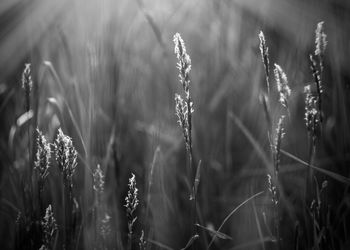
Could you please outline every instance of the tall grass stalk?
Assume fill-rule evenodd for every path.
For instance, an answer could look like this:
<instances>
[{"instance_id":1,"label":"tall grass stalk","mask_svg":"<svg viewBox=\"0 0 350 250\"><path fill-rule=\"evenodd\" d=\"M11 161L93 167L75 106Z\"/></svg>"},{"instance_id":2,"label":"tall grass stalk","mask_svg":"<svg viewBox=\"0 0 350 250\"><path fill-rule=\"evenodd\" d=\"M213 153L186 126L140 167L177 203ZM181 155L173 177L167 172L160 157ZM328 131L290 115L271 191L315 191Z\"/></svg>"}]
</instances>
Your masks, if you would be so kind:
<instances>
[{"instance_id":1,"label":"tall grass stalk","mask_svg":"<svg viewBox=\"0 0 350 250\"><path fill-rule=\"evenodd\" d=\"M308 155L309 153L308 164L313 165L314 158L316 151L316 141L320 134L321 128L321 116L318 103L319 100L317 96L311 92L311 86L306 86L304 90L306 95L305 100L305 120L306 126L308 133L308 146L309 150ZM312 192L312 188L313 170L310 168L308 168L308 172L306 184L306 190L307 194Z\"/></svg>"},{"instance_id":2,"label":"tall grass stalk","mask_svg":"<svg viewBox=\"0 0 350 250\"><path fill-rule=\"evenodd\" d=\"M181 95L175 94L175 106L176 114L178 117L178 121L182 129L186 147L189 159L189 177L191 181L195 176L197 171L193 162L192 139L192 113L194 112L192 100L190 90L190 78L189 74L191 69L191 61L190 57L187 53L184 41L179 33L176 33L173 38L173 41L175 46L174 51L176 56L178 60L177 67L179 71L179 79L185 94L185 99L182 98ZM194 194L193 205L193 235L197 235L197 227L195 226L197 223L197 201L196 194ZM196 249L196 244L194 243L192 248Z\"/></svg>"},{"instance_id":3,"label":"tall grass stalk","mask_svg":"<svg viewBox=\"0 0 350 250\"><path fill-rule=\"evenodd\" d=\"M272 138L273 130L273 120L270 107L271 106L269 76L269 67L268 46L267 48L265 37L261 30L258 37L260 42L259 46L263 63L265 70L265 76L268 89L268 93L260 93L260 101L263 106L268 126L268 138L270 145L273 164L273 173L268 173L268 188L271 194L274 213L273 219L277 243L277 249L281 249L280 220L280 198L280 190L279 171L280 165L281 145L284 134L284 122L285 116L283 115L279 118L274 139ZM279 102L285 109L289 118L290 118L290 114L288 100L291 94L291 89L289 88L287 76L280 66L275 62L273 71L279 97Z\"/></svg>"},{"instance_id":4,"label":"tall grass stalk","mask_svg":"<svg viewBox=\"0 0 350 250\"><path fill-rule=\"evenodd\" d=\"M323 22L319 22L317 26L315 33L315 51L314 55L309 55L310 63L310 67L313 78L313 84L316 90L315 92L312 91L313 87L309 85L305 87L304 91L306 95L305 100L305 117L306 127L308 132L309 146L309 164L312 166L316 152L316 144L317 138L321 137L322 131L323 112L322 107L322 96L323 90L322 81L323 63L323 59L326 47L327 46L326 35L323 30ZM307 189L312 190L313 176L313 172L310 167L308 173ZM315 56L318 60L318 63L315 59Z\"/></svg>"},{"instance_id":5,"label":"tall grass stalk","mask_svg":"<svg viewBox=\"0 0 350 250\"><path fill-rule=\"evenodd\" d=\"M279 222L278 215L279 217L278 208L278 189L277 191L278 185L278 171L276 171L275 154L275 145L272 138L273 131L273 127L272 116L270 106L270 94L269 72L270 72L269 67L269 60L268 49L265 38L264 34L261 30L258 35L259 39L259 47L260 49L262 62L265 70L265 75L267 90L267 94L264 90L260 95L260 102L262 103L268 127L267 135L271 150L271 154L273 161L273 166L272 170L267 174L268 180L268 187L271 197L273 209L273 217L274 229L277 241L277 248L279 249L280 245L279 238L280 238L279 229ZM279 75L277 70L275 66L274 74L276 79L276 72L278 77Z\"/></svg>"},{"instance_id":6,"label":"tall grass stalk","mask_svg":"<svg viewBox=\"0 0 350 250\"><path fill-rule=\"evenodd\" d=\"M191 98L190 89L190 79L189 75L191 68L191 60L189 55L187 54L185 44L179 33L175 33L173 40L175 45L174 51L176 55L178 60L177 67L179 71L179 79L185 93L185 100L182 99L181 95L175 94L176 109L176 113L179 119L179 123L183 130L186 146L188 152L190 168L192 170L193 165L192 144L192 113L194 112L193 105Z\"/></svg>"},{"instance_id":7,"label":"tall grass stalk","mask_svg":"<svg viewBox=\"0 0 350 250\"><path fill-rule=\"evenodd\" d=\"M63 227L64 249L73 249L73 242L75 234L73 207L73 176L75 172L77 165L77 152L74 147L72 140L69 136L65 135L61 129L59 129L57 137L54 144L56 161L62 177L62 199Z\"/></svg>"},{"instance_id":8,"label":"tall grass stalk","mask_svg":"<svg viewBox=\"0 0 350 250\"><path fill-rule=\"evenodd\" d=\"M127 195L125 199L126 204L125 204L128 222L128 238L127 249L130 250L132 249L133 229L133 226L137 218L134 214L139 203L138 197L138 190L136 186L136 179L134 174L132 173L128 183L129 189Z\"/></svg>"},{"instance_id":9,"label":"tall grass stalk","mask_svg":"<svg viewBox=\"0 0 350 250\"><path fill-rule=\"evenodd\" d=\"M326 36L323 29L324 22L319 22L315 31L315 50L314 55L310 54L309 56L311 73L313 78L313 83L304 88L305 96L305 121L308 134L308 141L309 155L308 164L313 166L316 156L316 147L317 141L322 135L323 109L322 105L323 101L322 92L323 94L322 74L324 65L323 64L323 59L325 51L327 45ZM313 233L309 232L308 239L313 238L315 239L316 231L315 227L319 222L318 218L315 214L314 198L312 202L308 199L308 194L311 198L316 196L319 205L320 201L318 195L319 191L316 177L314 175L312 168L308 166L308 173L306 179L305 199L306 205L311 202L311 207L310 205L313 227L312 229ZM318 248L318 243L314 240L313 245ZM316 210L320 210L318 205ZM316 184L314 189L314 180ZM312 90L316 88L316 92Z\"/></svg>"},{"instance_id":10,"label":"tall grass stalk","mask_svg":"<svg viewBox=\"0 0 350 250\"><path fill-rule=\"evenodd\" d=\"M43 194L45 181L49 173L48 170L50 166L49 167L49 162L51 155L51 150L50 145L47 141L45 137L39 129L37 129L37 147L36 158L34 162L34 168L36 171L38 175L38 198L40 209L41 212L43 209Z\"/></svg>"}]
</instances>

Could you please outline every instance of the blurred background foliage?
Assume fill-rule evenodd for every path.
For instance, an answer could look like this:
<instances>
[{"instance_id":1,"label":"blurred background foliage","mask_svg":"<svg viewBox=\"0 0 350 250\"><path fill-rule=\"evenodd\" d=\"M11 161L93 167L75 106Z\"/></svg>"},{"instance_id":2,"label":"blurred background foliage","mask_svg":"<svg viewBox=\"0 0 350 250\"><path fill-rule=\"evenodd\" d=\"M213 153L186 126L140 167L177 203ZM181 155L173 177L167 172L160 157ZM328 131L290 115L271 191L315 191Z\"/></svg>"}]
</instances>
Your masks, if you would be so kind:
<instances>
[{"instance_id":1,"label":"blurred background foliage","mask_svg":"<svg viewBox=\"0 0 350 250\"><path fill-rule=\"evenodd\" d=\"M71 137L79 155L78 171L75 177L75 196L83 212L83 228L79 242L79 248L88 248L92 242L93 228L89 216L93 201L92 172L99 163L106 174L106 205L111 216L114 235L109 240L109 246L120 248L126 241L126 223L124 203L130 173L134 172L140 189L137 232L144 229L148 238L178 249L185 246L191 235L189 190L191 185L186 176L186 152L174 108L174 93L181 89L178 79L172 37L177 32L181 33L192 60L191 88L194 105L193 124L193 144L195 161L202 160L202 169L198 208L201 225L216 228L231 210L252 195L267 188L266 168L259 154L231 118L234 113L253 136L268 158L270 149L267 137L267 127L259 95L265 83L264 70L260 55L258 33L263 29L269 48L271 64L277 62L285 70L292 90L290 112L282 148L304 160L308 157L307 133L304 122L304 87L312 81L307 55L314 50L315 26L320 21L324 21L328 44L325 57L323 138L318 141L315 165L349 177L350 144L349 119L350 46L348 30L350 26L350 2L345 0L263 0L189 0L185 1L145 0L76 0L72 1L36 0L1 0L0 5L0 155L1 199L0 234L2 249L15 247L15 222L19 211L24 214L30 201L21 198L19 182L14 176L31 168L35 149L33 128L39 127L52 143L60 126ZM264 223L264 217L270 214L270 197L265 193L239 210L221 230L232 237L232 241L218 241L213 245L218 249L233 249L238 245L244 249L262 249L262 236L269 237L268 228ZM281 170L281 180L288 201L282 209L282 236L285 249L292 249L296 222L303 212L301 198L304 188L305 167L283 156ZM337 229L348 224L349 197L348 187L323 175L318 175L319 181L328 180L327 203L333 208L331 218L340 247L350 246L346 229ZM25 63L31 63L34 83L31 99L33 116L30 120L25 117L25 96L21 86L21 75ZM45 192L45 204L53 203L53 212L59 212L60 200L55 188L59 180L57 167L52 165ZM277 103L276 84L272 81L272 100L277 106L272 108L275 124L281 111ZM147 192L152 164L154 168L149 203ZM210 238L206 232L200 234L203 247Z\"/></svg>"}]
</instances>

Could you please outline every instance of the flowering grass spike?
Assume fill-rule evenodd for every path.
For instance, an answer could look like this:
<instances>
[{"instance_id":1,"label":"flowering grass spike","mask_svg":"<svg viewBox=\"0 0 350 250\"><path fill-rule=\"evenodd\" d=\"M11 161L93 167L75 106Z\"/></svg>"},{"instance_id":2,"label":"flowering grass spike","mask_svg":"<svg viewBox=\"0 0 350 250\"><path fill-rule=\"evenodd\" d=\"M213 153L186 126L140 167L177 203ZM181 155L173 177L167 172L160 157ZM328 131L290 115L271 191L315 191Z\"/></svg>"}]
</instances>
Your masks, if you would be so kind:
<instances>
[{"instance_id":1,"label":"flowering grass spike","mask_svg":"<svg viewBox=\"0 0 350 250\"><path fill-rule=\"evenodd\" d=\"M63 133L61 129L60 130L59 128L57 137L54 145L55 151L55 155L58 166L60 170L63 175L65 182L64 184L69 186L72 187L72 179L76 169L77 163L77 152L74 147L71 138Z\"/></svg>"},{"instance_id":2,"label":"flowering grass spike","mask_svg":"<svg viewBox=\"0 0 350 250\"><path fill-rule=\"evenodd\" d=\"M327 36L324 31L323 24L325 23L322 21L317 24L317 27L315 31L315 56L318 56L320 64L320 69L322 73L323 69L323 57L326 49L327 43L327 39L326 41Z\"/></svg>"},{"instance_id":3,"label":"flowering grass spike","mask_svg":"<svg viewBox=\"0 0 350 250\"><path fill-rule=\"evenodd\" d=\"M278 125L277 123L276 135L274 145L274 160L276 176L278 178L279 169L280 163L280 153L282 141L283 138L285 133L284 132L283 124L285 117L286 116L282 116L279 118Z\"/></svg>"},{"instance_id":4,"label":"flowering grass spike","mask_svg":"<svg viewBox=\"0 0 350 250\"><path fill-rule=\"evenodd\" d=\"M184 101L180 94L175 94L175 106L176 114L178 117L178 121L183 131L184 138L187 151L190 152L190 157L192 157L191 153L192 149L192 140L191 136L192 126L192 114L194 111L190 93L190 82L189 73L191 69L191 60L189 55L187 54L185 44L179 33L176 33L173 40L175 45L174 51L176 56L178 60L177 67L179 70L179 76L186 98Z\"/></svg>"},{"instance_id":5,"label":"flowering grass spike","mask_svg":"<svg viewBox=\"0 0 350 250\"><path fill-rule=\"evenodd\" d=\"M135 222L138 218L134 216L134 213L139 203L139 201L137 197L138 193L138 190L136 186L136 182L135 175L132 173L128 183L129 189L127 195L125 199L126 204L124 205L126 208L128 223L128 232L129 230L128 237L128 249L131 249L132 239L133 230L133 226Z\"/></svg>"},{"instance_id":6,"label":"flowering grass spike","mask_svg":"<svg viewBox=\"0 0 350 250\"><path fill-rule=\"evenodd\" d=\"M282 105L283 106L288 109L288 100L291 94L291 91L288 85L288 80L286 75L282 69L278 64L274 64L275 68L274 69L274 74L277 85L277 87L279 94L280 95L279 100Z\"/></svg>"},{"instance_id":7,"label":"flowering grass spike","mask_svg":"<svg viewBox=\"0 0 350 250\"><path fill-rule=\"evenodd\" d=\"M30 93L32 89L33 85L33 83L31 73L31 64L27 63L26 65L25 63L25 68L22 74L22 88L23 88L25 92L26 104L26 111L28 112L30 109Z\"/></svg>"},{"instance_id":8,"label":"flowering grass spike","mask_svg":"<svg viewBox=\"0 0 350 250\"><path fill-rule=\"evenodd\" d=\"M261 31L260 30L258 37L259 35L259 48L261 53L262 61L264 65L265 70L267 89L268 94L269 92L270 87L269 84L269 61L268 46L267 48L265 37L263 32Z\"/></svg>"},{"instance_id":9,"label":"flowering grass spike","mask_svg":"<svg viewBox=\"0 0 350 250\"><path fill-rule=\"evenodd\" d=\"M178 118L178 122L181 127L183 131L184 140L185 140L186 149L189 150L190 147L189 142L189 129L188 131L189 126L188 117L187 113L188 113L187 103L183 101L182 97L180 95L176 94L175 95L175 106L176 114Z\"/></svg>"},{"instance_id":10,"label":"flowering grass spike","mask_svg":"<svg viewBox=\"0 0 350 250\"><path fill-rule=\"evenodd\" d=\"M320 132L321 115L318 109L318 100L317 95L316 95L311 92L311 87L307 85L304 89L305 95L306 93L305 102L305 121L306 125L310 138L312 138L313 144L315 144L315 142Z\"/></svg>"},{"instance_id":11,"label":"flowering grass spike","mask_svg":"<svg viewBox=\"0 0 350 250\"><path fill-rule=\"evenodd\" d=\"M105 241L107 238L111 233L111 229L110 224L111 220L111 216L109 216L106 212L104 216L104 217L101 222L100 231L101 235Z\"/></svg>"},{"instance_id":12,"label":"flowering grass spike","mask_svg":"<svg viewBox=\"0 0 350 250\"><path fill-rule=\"evenodd\" d=\"M99 164L98 164L95 171L94 170L93 176L93 180L94 182L93 187L96 192L100 194L102 194L104 190L104 183L105 183L104 179L105 177L101 168Z\"/></svg>"},{"instance_id":13,"label":"flowering grass spike","mask_svg":"<svg viewBox=\"0 0 350 250\"><path fill-rule=\"evenodd\" d=\"M189 89L190 82L189 75L191 68L191 60L189 55L187 54L185 44L179 33L175 33L173 40L175 45L174 51L176 55L178 60L177 67L179 70L179 75L180 81L186 94L186 95L187 100L190 96Z\"/></svg>"},{"instance_id":14,"label":"flowering grass spike","mask_svg":"<svg viewBox=\"0 0 350 250\"><path fill-rule=\"evenodd\" d=\"M46 212L42 222L41 223L43 230L43 244L41 248L39 249L52 249L52 245L57 228L56 220L55 220L51 205L49 205L46 210Z\"/></svg>"},{"instance_id":15,"label":"flowering grass spike","mask_svg":"<svg viewBox=\"0 0 350 250\"><path fill-rule=\"evenodd\" d=\"M323 89L322 85L320 72L317 69L317 64L313 56L311 54L309 58L310 60L310 66L314 80L315 85L316 83L317 97L317 105L318 111L320 115L320 120L322 123L322 97Z\"/></svg>"},{"instance_id":16,"label":"flowering grass spike","mask_svg":"<svg viewBox=\"0 0 350 250\"><path fill-rule=\"evenodd\" d=\"M48 173L49 165L49 161L51 156L51 152L50 145L47 141L45 137L39 129L37 127L37 147L36 158L34 162L34 166L35 170L39 173L40 179L42 182L47 177Z\"/></svg>"}]
</instances>

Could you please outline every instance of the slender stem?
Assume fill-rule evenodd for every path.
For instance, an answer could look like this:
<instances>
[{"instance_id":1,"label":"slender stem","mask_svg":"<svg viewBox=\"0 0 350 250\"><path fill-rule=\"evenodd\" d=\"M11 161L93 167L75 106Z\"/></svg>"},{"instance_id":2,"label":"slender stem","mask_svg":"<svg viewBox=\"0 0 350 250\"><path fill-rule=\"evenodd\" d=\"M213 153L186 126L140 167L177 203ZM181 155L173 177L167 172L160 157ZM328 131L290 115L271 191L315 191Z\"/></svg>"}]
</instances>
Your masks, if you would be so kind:
<instances>
[{"instance_id":1,"label":"slender stem","mask_svg":"<svg viewBox=\"0 0 350 250\"><path fill-rule=\"evenodd\" d=\"M190 163L189 161L191 171L192 169L192 122L191 105L191 98L189 95L187 98L187 111L188 129L188 133L189 153L189 157Z\"/></svg>"},{"instance_id":2,"label":"slender stem","mask_svg":"<svg viewBox=\"0 0 350 250\"><path fill-rule=\"evenodd\" d=\"M193 163L193 159L192 140L192 123L191 104L191 98L189 95L187 98L187 107L188 131L188 138L189 148L188 152L189 156L189 163L190 179L193 180L196 174L196 170L194 165ZM198 230L196 226L197 220L197 202L196 195L194 192L193 195L193 235L196 235ZM195 250L197 249L196 245L197 245L195 241L191 247Z\"/></svg>"},{"instance_id":3,"label":"slender stem","mask_svg":"<svg viewBox=\"0 0 350 250\"><path fill-rule=\"evenodd\" d=\"M279 169L277 156L277 152L274 152L272 148L273 153L274 167L274 179L276 191L276 197L274 198L276 201L276 203L274 203L274 222L277 244L277 248L278 250L281 249L280 236L279 216L279 192L279 182L278 169Z\"/></svg>"},{"instance_id":4,"label":"slender stem","mask_svg":"<svg viewBox=\"0 0 350 250\"><path fill-rule=\"evenodd\" d=\"M42 181L44 180L39 180L38 183L38 194L39 208L40 214L43 214L44 210L43 203L43 183Z\"/></svg>"},{"instance_id":5,"label":"slender stem","mask_svg":"<svg viewBox=\"0 0 350 250\"><path fill-rule=\"evenodd\" d=\"M66 235L67 237L66 230L66 206L65 189L65 181L63 175L62 178L63 179L62 186L62 204L63 208L62 210L63 218L62 222L63 234L63 240L64 244L63 249L67 249L67 244Z\"/></svg>"},{"instance_id":6,"label":"slender stem","mask_svg":"<svg viewBox=\"0 0 350 250\"><path fill-rule=\"evenodd\" d=\"M74 230L72 222L72 213L73 209L72 204L73 204L72 197L72 192L71 181L67 179L66 196L68 197L67 202L66 209L67 225L66 223L67 229L67 247L68 249L72 249L73 245L72 239L74 239L73 233L74 235Z\"/></svg>"},{"instance_id":7,"label":"slender stem","mask_svg":"<svg viewBox=\"0 0 350 250\"><path fill-rule=\"evenodd\" d=\"M197 196L195 191L193 188L193 235L196 235L198 230L196 226L197 221ZM190 178L193 179L195 178L196 173L195 169L193 162L192 149L190 146L189 155L189 161L190 169L193 169L192 173L192 177L194 177L194 178ZM195 246L195 242L194 241L193 246Z\"/></svg>"},{"instance_id":8,"label":"slender stem","mask_svg":"<svg viewBox=\"0 0 350 250\"><path fill-rule=\"evenodd\" d=\"M306 179L306 193L305 195L306 203L308 203L307 196L311 194L312 188L311 190L312 180L312 170L309 166L308 169ZM312 136L310 134L309 138L308 153L308 164L311 165L313 161L313 156L314 148Z\"/></svg>"},{"instance_id":9,"label":"slender stem","mask_svg":"<svg viewBox=\"0 0 350 250\"><path fill-rule=\"evenodd\" d=\"M127 249L130 250L132 249L132 231L129 230L128 237L128 242Z\"/></svg>"},{"instance_id":10,"label":"slender stem","mask_svg":"<svg viewBox=\"0 0 350 250\"><path fill-rule=\"evenodd\" d=\"M308 144L309 150L308 169L306 179L305 198L305 206L306 210L309 207L310 203L310 199L307 198L309 197L313 197L313 189L312 187L314 173L313 175L313 169L309 165L313 165L316 149L315 140L312 135L309 135L309 146ZM312 245L309 239L315 238L313 237L314 233L307 230L307 237L308 245ZM305 216L305 223L307 226L307 213ZM312 223L313 225L315 223L313 221L312 219ZM312 231L313 231L314 231L314 225L313 226Z\"/></svg>"}]
</instances>

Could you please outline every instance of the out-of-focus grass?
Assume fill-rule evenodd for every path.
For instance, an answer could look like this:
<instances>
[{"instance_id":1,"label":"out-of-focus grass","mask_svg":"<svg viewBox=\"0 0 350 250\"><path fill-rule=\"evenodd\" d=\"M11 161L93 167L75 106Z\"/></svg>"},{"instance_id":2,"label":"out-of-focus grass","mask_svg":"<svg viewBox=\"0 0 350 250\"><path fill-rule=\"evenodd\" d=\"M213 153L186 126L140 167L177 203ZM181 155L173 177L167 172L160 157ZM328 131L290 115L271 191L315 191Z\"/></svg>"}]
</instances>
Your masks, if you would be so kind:
<instances>
[{"instance_id":1,"label":"out-of-focus grass","mask_svg":"<svg viewBox=\"0 0 350 250\"><path fill-rule=\"evenodd\" d=\"M267 126L259 98L260 91L264 83L264 74L258 47L258 32L263 29L269 46L271 63L278 62L286 72L292 89L290 105L291 117L287 124L283 148L302 159L308 158L307 134L304 123L304 102L303 87L312 80L307 55L314 50L314 30L318 21L324 20L329 42L325 58L324 95L325 120L322 140L318 144L316 165L348 177L350 134L348 130L349 58L348 34L350 6L346 1L288 1L284 0L188 1L141 0L137 1L40 1L5 0L0 3L0 90L1 122L0 126L1 192L1 226L0 231L6 248L14 247L16 208L23 212L27 209L19 194L21 188L13 179L17 178L14 172L25 173L33 154L28 152L27 124L15 127L16 121L24 112L25 98L20 86L21 72L24 62L31 62L35 87L32 104L36 114L30 123L41 128L52 143L59 125L72 137L79 154L75 193L84 215L80 246L88 248L92 241L91 209L93 200L91 172L99 162L106 173L106 200L115 234L109 240L109 246L120 246L127 236L124 202L130 171L134 172L139 183L141 204L138 210L138 223L135 230L144 229L148 238L176 249L183 247L191 236L189 190L190 185L186 177L186 158L181 132L176 123L173 95L182 87L178 82L172 37L175 32L181 32L192 60L191 88L195 111L193 115L193 143L195 160L203 160L198 202L199 219L202 225L217 228L231 210L252 195L267 188L266 169L262 160L242 131L232 120L230 114L234 113L254 137L268 158ZM260 249L262 244L248 244L260 241L259 229L265 238L270 236L263 220L263 214L269 215L269 197L265 195L241 208L225 226L222 231L231 236L233 241L216 241L213 246L223 250L246 244L246 249ZM286 248L292 247L295 219L305 212L300 200L304 190L304 177L306 169L289 158L282 157L281 178L288 202L282 213L282 237ZM330 182L327 193L327 201L333 209L331 217L334 230L340 230L341 220L337 218L348 219L347 187L327 178ZM46 186L45 205L52 202L54 211L59 210L59 199L54 188L59 180L57 166L52 165ZM160 152L154 167L150 203L146 204L150 168L155 152L159 146ZM200 234L200 246L211 240L207 234ZM272 108L275 124L281 112L277 106ZM343 231L333 231L341 240L348 239ZM8 137L12 128L16 128L14 138ZM275 89L271 98L277 103L277 94ZM325 175L318 175L320 180L326 179ZM272 88L276 89L275 82L271 81Z\"/></svg>"}]
</instances>

